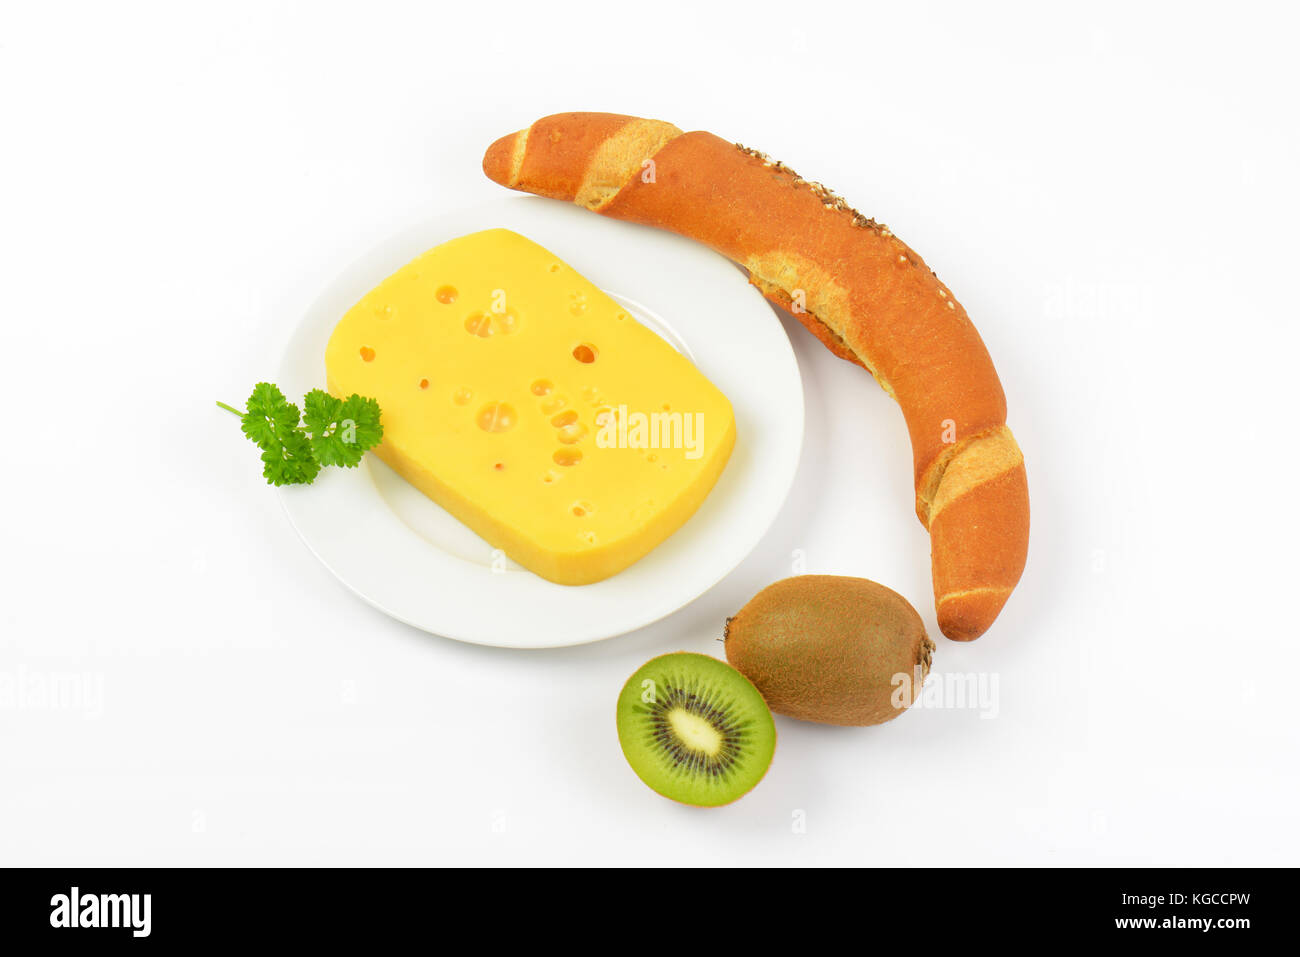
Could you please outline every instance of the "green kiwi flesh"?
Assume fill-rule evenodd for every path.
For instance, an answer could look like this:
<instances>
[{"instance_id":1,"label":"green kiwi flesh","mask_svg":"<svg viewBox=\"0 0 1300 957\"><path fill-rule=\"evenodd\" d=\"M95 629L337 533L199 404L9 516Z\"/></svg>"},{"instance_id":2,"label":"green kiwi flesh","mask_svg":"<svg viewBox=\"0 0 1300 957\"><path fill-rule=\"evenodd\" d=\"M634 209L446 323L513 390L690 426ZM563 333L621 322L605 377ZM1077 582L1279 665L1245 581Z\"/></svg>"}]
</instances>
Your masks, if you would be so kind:
<instances>
[{"instance_id":1,"label":"green kiwi flesh","mask_svg":"<svg viewBox=\"0 0 1300 957\"><path fill-rule=\"evenodd\" d=\"M776 732L771 712L753 684L732 666L706 655L682 652L655 657L631 675L620 694L617 707L617 731L624 755L641 780L658 793L676 801L695 806L717 806L731 803L752 789L766 773L775 750Z\"/></svg>"}]
</instances>

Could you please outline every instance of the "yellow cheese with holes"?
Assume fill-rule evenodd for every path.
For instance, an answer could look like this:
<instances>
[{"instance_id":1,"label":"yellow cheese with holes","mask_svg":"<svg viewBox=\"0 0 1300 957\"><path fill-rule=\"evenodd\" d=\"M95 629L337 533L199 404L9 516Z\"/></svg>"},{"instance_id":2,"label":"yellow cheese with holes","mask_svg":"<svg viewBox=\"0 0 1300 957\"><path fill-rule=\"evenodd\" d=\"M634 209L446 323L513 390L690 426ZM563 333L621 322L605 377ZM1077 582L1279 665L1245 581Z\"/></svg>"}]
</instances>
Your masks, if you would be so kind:
<instances>
[{"instance_id":1,"label":"yellow cheese with holes","mask_svg":"<svg viewBox=\"0 0 1300 957\"><path fill-rule=\"evenodd\" d=\"M630 566L675 532L699 507L722 473L736 439L731 403L683 356L559 258L524 236L495 228L449 241L421 255L377 286L340 320L326 348L329 391L375 397L381 407L385 441L375 450L382 460L497 549L531 571L553 582L575 585L600 581Z\"/></svg>"}]
</instances>

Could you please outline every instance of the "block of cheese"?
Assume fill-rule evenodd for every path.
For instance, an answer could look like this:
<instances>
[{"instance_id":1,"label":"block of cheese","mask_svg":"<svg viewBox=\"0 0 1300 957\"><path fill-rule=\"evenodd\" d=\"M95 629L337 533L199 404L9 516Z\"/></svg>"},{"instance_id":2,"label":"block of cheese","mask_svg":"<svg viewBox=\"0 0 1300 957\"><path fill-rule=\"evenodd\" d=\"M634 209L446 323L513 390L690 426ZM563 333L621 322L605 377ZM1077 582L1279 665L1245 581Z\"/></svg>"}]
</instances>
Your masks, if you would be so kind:
<instances>
[{"instance_id":1,"label":"block of cheese","mask_svg":"<svg viewBox=\"0 0 1300 957\"><path fill-rule=\"evenodd\" d=\"M357 393L377 399L383 414L384 441L375 451L382 460L489 543L532 572L559 584L577 585L600 581L626 568L661 543L694 513L719 478L736 440L734 416L728 399L683 356L553 253L508 229L492 229L453 239L419 256L378 285L339 321L326 350L327 385L336 396Z\"/></svg>"}]
</instances>

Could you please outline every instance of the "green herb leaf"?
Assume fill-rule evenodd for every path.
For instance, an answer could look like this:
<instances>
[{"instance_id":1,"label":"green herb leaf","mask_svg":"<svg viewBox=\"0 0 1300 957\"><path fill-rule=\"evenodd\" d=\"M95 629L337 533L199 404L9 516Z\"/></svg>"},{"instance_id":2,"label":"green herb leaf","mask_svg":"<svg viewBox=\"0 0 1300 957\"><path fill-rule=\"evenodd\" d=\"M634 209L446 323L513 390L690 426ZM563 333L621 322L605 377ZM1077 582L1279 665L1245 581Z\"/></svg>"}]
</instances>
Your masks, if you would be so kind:
<instances>
[{"instance_id":1,"label":"green herb leaf","mask_svg":"<svg viewBox=\"0 0 1300 957\"><path fill-rule=\"evenodd\" d=\"M306 431L317 437L325 435L336 421L342 406L341 400L320 389L313 389L304 396L304 426Z\"/></svg>"},{"instance_id":2,"label":"green herb leaf","mask_svg":"<svg viewBox=\"0 0 1300 957\"><path fill-rule=\"evenodd\" d=\"M262 450L263 473L268 483L277 486L312 483L323 466L356 467L366 452L382 440L381 410L376 400L353 394L344 401L316 388L305 396L303 410L289 402L275 384L262 382L256 385L243 412L219 401L217 405L239 416L243 433Z\"/></svg>"},{"instance_id":3,"label":"green herb leaf","mask_svg":"<svg viewBox=\"0 0 1300 957\"><path fill-rule=\"evenodd\" d=\"M272 384L261 382L256 385L246 404L246 411L241 419L241 429L247 437L265 451L273 449L282 444L286 435L298 429L300 415L298 407L288 402L279 388Z\"/></svg>"},{"instance_id":4,"label":"green herb leaf","mask_svg":"<svg viewBox=\"0 0 1300 957\"><path fill-rule=\"evenodd\" d=\"M305 426L312 434L311 445L318 461L325 466L356 467L366 452L382 440L381 412L376 400L353 394L345 400L340 400L320 390L314 390L305 397Z\"/></svg>"},{"instance_id":5,"label":"green herb leaf","mask_svg":"<svg viewBox=\"0 0 1300 957\"><path fill-rule=\"evenodd\" d=\"M264 449L261 457L264 464L263 474L269 484L280 486L292 484L311 484L322 467L313 455L310 439L302 432L295 429L288 433L275 446Z\"/></svg>"}]
</instances>

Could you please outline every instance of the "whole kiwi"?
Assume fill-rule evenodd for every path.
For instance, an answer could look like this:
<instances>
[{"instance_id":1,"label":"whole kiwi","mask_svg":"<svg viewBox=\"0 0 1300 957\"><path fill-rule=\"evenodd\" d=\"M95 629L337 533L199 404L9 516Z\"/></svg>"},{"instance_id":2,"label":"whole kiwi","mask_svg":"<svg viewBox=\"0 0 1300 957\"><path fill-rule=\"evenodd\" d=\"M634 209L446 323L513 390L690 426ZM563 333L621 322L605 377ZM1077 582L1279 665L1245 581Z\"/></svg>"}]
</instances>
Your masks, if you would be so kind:
<instances>
[{"instance_id":1,"label":"whole kiwi","mask_svg":"<svg viewBox=\"0 0 1300 957\"><path fill-rule=\"evenodd\" d=\"M905 599L886 587L862 578L824 575L803 575L780 580L761 591L727 622L724 636L726 659L756 686L773 712L808 721L853 726L878 724L894 718L915 701L930 666L935 644L927 637L921 617Z\"/></svg>"}]
</instances>

